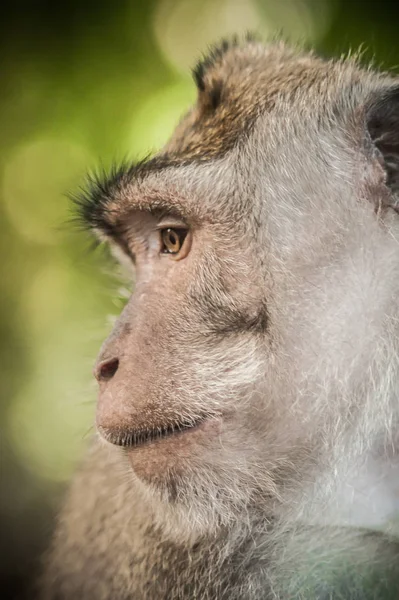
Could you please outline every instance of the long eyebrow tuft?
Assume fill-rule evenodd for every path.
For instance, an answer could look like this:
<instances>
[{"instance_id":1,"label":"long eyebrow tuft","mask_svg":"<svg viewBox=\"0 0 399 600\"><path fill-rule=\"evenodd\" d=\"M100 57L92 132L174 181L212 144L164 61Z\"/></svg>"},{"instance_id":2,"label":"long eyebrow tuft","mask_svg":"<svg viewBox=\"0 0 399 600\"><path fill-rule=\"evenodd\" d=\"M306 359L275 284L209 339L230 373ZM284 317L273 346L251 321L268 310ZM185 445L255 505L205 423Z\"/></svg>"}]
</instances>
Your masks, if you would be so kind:
<instances>
[{"instance_id":1,"label":"long eyebrow tuft","mask_svg":"<svg viewBox=\"0 0 399 600\"><path fill-rule=\"evenodd\" d=\"M116 216L115 200L123 198L130 185L133 181L140 182L147 176L169 168L173 168L191 163L192 161L165 153L151 158L147 157L142 160L132 163L127 161L113 165L110 170L100 169L89 173L86 177L86 182L74 193L68 195L75 208L73 220L81 229L97 232L101 231L108 237L116 237L117 231L115 224L124 213L119 208ZM184 218L188 216L184 206L175 197L173 204L163 195L154 194L149 200L135 203L135 207L159 214L164 212L176 214ZM129 205L134 206L134 201L130 199Z\"/></svg>"},{"instance_id":2,"label":"long eyebrow tuft","mask_svg":"<svg viewBox=\"0 0 399 600\"><path fill-rule=\"evenodd\" d=\"M109 228L109 222L106 217L110 201L120 191L126 183L132 170L139 165L132 165L125 161L121 163L114 163L109 170L102 168L89 172L86 176L84 183L79 187L77 191L67 195L74 205L74 214L73 221L81 228L85 230L99 230L107 232Z\"/></svg>"}]
</instances>

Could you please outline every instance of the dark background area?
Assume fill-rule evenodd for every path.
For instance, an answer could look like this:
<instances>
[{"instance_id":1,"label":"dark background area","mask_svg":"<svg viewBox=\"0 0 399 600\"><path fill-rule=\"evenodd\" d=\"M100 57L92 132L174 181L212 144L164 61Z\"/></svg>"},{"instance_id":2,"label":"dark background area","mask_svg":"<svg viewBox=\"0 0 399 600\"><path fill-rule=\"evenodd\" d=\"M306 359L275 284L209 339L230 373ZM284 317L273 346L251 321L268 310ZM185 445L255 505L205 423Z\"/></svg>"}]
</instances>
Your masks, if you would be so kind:
<instances>
[{"instance_id":1,"label":"dark background area","mask_svg":"<svg viewBox=\"0 0 399 600\"><path fill-rule=\"evenodd\" d=\"M373 59L378 66L395 69L399 63L398 4L392 1L322 0L162 0L102 2L90 3L76 0L66 3L24 1L3 3L0 9L0 281L0 376L1 478L0 513L0 598L30 598L29 584L51 531L53 520L63 491L91 433L95 403L95 387L91 382L91 367L99 346L123 302L124 290L118 287L111 264L103 261L100 252L90 253L87 237L67 225L71 218L71 206L64 194L77 188L88 169L108 166L126 157L138 158L162 146L182 113L196 97L189 69L208 45L220 37L255 29L265 38L279 31L294 41L303 40L325 55L338 55L363 47L363 61Z\"/></svg>"}]
</instances>

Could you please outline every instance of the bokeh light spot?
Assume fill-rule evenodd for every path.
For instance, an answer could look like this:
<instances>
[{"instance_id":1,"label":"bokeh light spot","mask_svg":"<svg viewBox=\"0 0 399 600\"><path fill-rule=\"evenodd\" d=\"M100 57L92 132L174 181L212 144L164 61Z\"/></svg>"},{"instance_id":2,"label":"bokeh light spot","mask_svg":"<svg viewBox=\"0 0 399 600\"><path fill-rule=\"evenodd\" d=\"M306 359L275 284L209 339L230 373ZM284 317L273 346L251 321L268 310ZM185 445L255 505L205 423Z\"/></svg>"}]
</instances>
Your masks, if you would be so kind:
<instances>
[{"instance_id":1,"label":"bokeh light spot","mask_svg":"<svg viewBox=\"0 0 399 600\"><path fill-rule=\"evenodd\" d=\"M333 3L327 0L162 0L156 10L154 20L154 29L157 41L167 60L176 68L185 72L192 67L209 45L213 44L222 38L254 32L259 34L265 39L278 33L292 41L300 41L315 42L324 35L332 21Z\"/></svg>"},{"instance_id":2,"label":"bokeh light spot","mask_svg":"<svg viewBox=\"0 0 399 600\"><path fill-rule=\"evenodd\" d=\"M40 139L20 145L6 163L3 177L2 188L5 209L10 220L15 228L27 241L42 244L49 244L56 243L59 239L59 227L64 225L70 214L70 204L65 195L79 180L90 162L90 157L88 151L80 145L68 140L57 140L51 139Z\"/></svg>"},{"instance_id":3,"label":"bokeh light spot","mask_svg":"<svg viewBox=\"0 0 399 600\"><path fill-rule=\"evenodd\" d=\"M163 0L158 5L154 20L154 29L157 41L165 56L175 68L186 72L191 68L206 49L208 45L217 42L220 38L255 30L264 34L269 33L270 29L265 16L263 18L255 1L250 0Z\"/></svg>"}]
</instances>

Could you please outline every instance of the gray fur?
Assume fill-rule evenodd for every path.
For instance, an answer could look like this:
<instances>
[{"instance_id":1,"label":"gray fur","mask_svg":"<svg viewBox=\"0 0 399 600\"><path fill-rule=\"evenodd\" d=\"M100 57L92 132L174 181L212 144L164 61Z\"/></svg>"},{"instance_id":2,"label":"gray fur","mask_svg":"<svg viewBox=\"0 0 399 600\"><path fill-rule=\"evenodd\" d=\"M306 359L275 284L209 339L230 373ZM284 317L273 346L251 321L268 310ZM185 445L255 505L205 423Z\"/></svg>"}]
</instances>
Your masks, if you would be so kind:
<instances>
[{"instance_id":1,"label":"gray fur","mask_svg":"<svg viewBox=\"0 0 399 600\"><path fill-rule=\"evenodd\" d=\"M399 219L396 211L399 104L396 79L358 67L355 61L329 62L276 45L267 48L252 42L223 49L199 71L199 101L156 160L121 174L84 211L88 222L128 257L134 250L139 272L136 289L98 361L119 357L119 369L109 382L101 382L97 420L101 434L115 445L97 440L72 485L48 556L41 596L44 600L97 599L142 600L195 598L214 600L399 598L399 529L388 509L382 507L386 491L374 502L381 522L378 527L366 515L364 523L354 520L361 492L376 483L371 474L389 469L398 492L398 435ZM221 428L216 439L201 438L191 449L157 453L157 447L133 450L134 470L127 459L133 431L149 432L164 423L178 427L182 420L195 423L200 416ZM149 261L151 242L143 241L157 220L157 211L169 206L171 214L182 215L194 232L191 253L181 262ZM209 90L217 82L217 96Z\"/></svg>"}]
</instances>

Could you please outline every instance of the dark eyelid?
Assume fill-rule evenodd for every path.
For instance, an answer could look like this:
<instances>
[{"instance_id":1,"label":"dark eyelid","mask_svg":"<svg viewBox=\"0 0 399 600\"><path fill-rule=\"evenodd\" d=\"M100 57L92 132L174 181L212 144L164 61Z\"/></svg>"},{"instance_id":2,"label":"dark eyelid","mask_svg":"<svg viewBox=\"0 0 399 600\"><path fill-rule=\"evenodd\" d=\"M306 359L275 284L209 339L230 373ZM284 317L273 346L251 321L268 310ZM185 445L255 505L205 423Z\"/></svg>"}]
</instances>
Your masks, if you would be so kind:
<instances>
[{"instance_id":1,"label":"dark eyelid","mask_svg":"<svg viewBox=\"0 0 399 600\"><path fill-rule=\"evenodd\" d=\"M163 210L150 210L151 214L156 218L157 222L157 228L169 224L182 227L183 226L187 227L187 221L186 217L182 214L174 207L170 207L169 209L164 208Z\"/></svg>"},{"instance_id":2,"label":"dark eyelid","mask_svg":"<svg viewBox=\"0 0 399 600\"><path fill-rule=\"evenodd\" d=\"M189 229L189 226L183 220L174 218L163 218L156 226L156 230L161 230L169 228L174 229Z\"/></svg>"}]
</instances>

